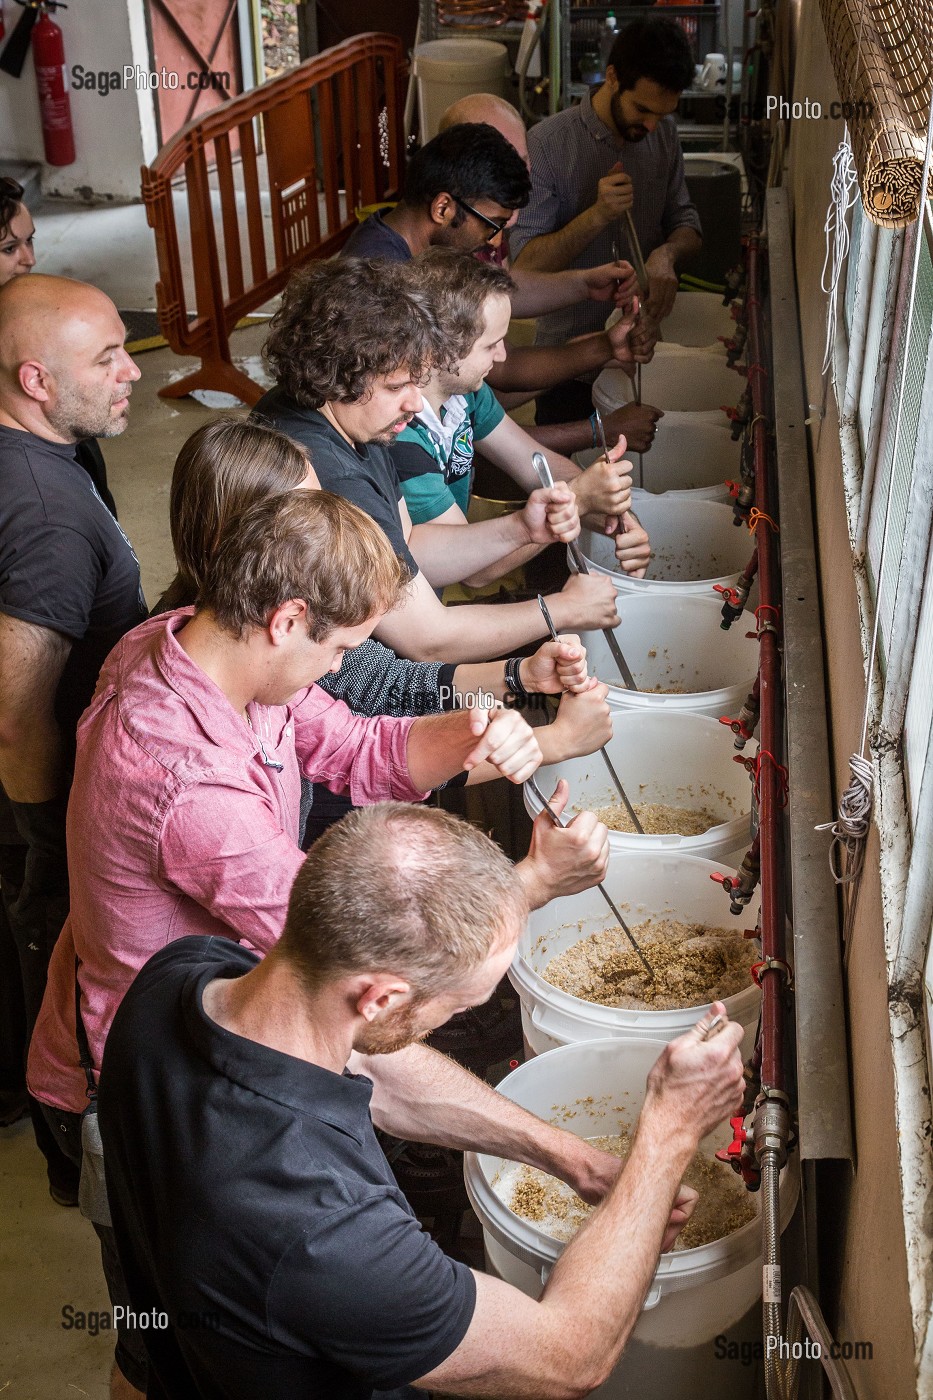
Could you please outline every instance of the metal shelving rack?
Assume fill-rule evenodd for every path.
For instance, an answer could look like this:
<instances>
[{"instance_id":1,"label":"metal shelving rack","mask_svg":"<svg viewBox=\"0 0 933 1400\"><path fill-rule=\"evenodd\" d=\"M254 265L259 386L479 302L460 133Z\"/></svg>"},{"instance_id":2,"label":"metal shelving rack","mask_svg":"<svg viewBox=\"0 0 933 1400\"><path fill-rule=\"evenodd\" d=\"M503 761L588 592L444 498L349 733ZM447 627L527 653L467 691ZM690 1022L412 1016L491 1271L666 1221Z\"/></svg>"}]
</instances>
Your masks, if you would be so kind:
<instances>
[{"instance_id":1,"label":"metal shelving rack","mask_svg":"<svg viewBox=\"0 0 933 1400\"><path fill-rule=\"evenodd\" d=\"M579 63L582 55L592 50L598 51L601 29L610 12L615 15L619 28L632 21L650 14L678 20L692 46L695 63L702 63L706 53L718 51L720 4L689 4L651 8L600 3L594 4L574 4L569 0L559 0L561 106L567 106L587 92L587 85L579 80Z\"/></svg>"}]
</instances>

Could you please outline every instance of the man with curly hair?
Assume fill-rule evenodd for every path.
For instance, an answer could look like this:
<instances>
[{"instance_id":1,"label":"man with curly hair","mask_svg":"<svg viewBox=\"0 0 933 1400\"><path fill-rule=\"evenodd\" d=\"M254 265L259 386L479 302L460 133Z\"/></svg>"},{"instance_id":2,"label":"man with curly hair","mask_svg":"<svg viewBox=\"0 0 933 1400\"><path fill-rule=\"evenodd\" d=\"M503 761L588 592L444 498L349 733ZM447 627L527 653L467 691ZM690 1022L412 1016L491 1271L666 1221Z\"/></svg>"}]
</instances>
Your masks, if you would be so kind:
<instances>
[{"instance_id":1,"label":"man with curly hair","mask_svg":"<svg viewBox=\"0 0 933 1400\"><path fill-rule=\"evenodd\" d=\"M264 351L278 383L253 409L256 419L269 421L305 446L322 486L360 505L381 527L414 576L407 598L380 621L374 635L399 654L421 661L479 661L503 655L543 636L545 628L536 602L500 605L478 604L446 611L434 591L449 583L480 580L520 554L528 557L550 541L575 537L580 525L573 493L563 481L550 490L533 492L524 511L465 530L461 525L412 524L388 447L422 406L421 387L436 363L445 363L451 352L417 277L406 265L352 259L313 263L299 270L289 283ZM564 632L618 625L614 589L608 577L575 577L548 599L555 625Z\"/></svg>"}]
</instances>

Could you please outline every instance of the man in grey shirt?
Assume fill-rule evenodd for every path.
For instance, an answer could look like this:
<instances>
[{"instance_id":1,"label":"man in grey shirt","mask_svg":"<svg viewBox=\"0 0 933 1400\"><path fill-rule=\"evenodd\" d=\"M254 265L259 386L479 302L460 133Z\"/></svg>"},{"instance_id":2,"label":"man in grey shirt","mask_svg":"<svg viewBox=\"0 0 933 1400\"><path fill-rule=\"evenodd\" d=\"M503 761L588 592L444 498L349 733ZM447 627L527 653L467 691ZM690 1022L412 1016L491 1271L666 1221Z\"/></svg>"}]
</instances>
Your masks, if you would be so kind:
<instances>
[{"instance_id":1,"label":"man in grey shirt","mask_svg":"<svg viewBox=\"0 0 933 1400\"><path fill-rule=\"evenodd\" d=\"M681 27L673 19L652 17L636 20L621 31L610 54L605 81L593 97L532 127L528 139L532 178L532 196L511 235L511 251L515 268L541 272L595 266L612 259L614 242L623 257L632 258L626 235L625 210L630 210L646 262L650 292L645 304L646 334L671 311L678 287L677 263L701 248L701 224L686 187L682 152L674 115L681 91L692 82L694 68L691 50ZM582 302L538 319L538 343L553 344L598 329L604 308L594 303ZM538 397L538 422L553 422L552 408L567 418L571 393L588 400L592 376L582 377Z\"/></svg>"}]
</instances>

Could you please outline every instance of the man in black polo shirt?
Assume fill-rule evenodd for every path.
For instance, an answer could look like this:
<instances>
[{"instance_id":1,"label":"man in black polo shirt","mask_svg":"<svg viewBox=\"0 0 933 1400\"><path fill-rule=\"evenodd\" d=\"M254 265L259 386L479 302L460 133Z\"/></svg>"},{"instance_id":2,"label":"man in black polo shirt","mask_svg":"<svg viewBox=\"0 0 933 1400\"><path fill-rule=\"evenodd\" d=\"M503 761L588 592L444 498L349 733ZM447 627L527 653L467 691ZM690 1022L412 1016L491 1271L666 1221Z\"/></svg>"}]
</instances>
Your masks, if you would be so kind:
<instances>
[{"instance_id":1,"label":"man in black polo shirt","mask_svg":"<svg viewBox=\"0 0 933 1400\"><path fill-rule=\"evenodd\" d=\"M119 637L145 617L138 563L127 540L89 474L86 439L119 435L127 426L131 386L140 373L123 348L124 327L110 298L84 283L34 274L11 281L0 292L0 861L4 914L18 950L28 1033L41 1006L49 957L68 907L64 820L77 719L91 698L102 661ZM47 1159L51 1195L62 1204L76 1204L76 1174L37 1110L33 1115L37 1139Z\"/></svg>"},{"instance_id":2,"label":"man in black polo shirt","mask_svg":"<svg viewBox=\"0 0 933 1400\"><path fill-rule=\"evenodd\" d=\"M588 1394L611 1370L636 1320L662 1250L671 1246L697 1198L679 1182L701 1139L742 1102L741 1027L732 1022L707 1043L695 1029L666 1047L649 1077L647 1098L627 1164L520 1109L451 1061L418 1043L429 1030L490 995L508 965L527 915L522 886L501 850L474 827L438 810L388 803L356 811L319 839L296 878L282 939L263 961L226 939L185 938L156 954L138 975L115 1017L104 1054L99 1103L113 1219L133 1310L147 1320L151 1400L361 1400L408 1385L455 1394L550 1397ZM554 1172L600 1208L555 1266L540 1302L446 1257L420 1226L396 1185L373 1125L397 1136L505 1156Z\"/></svg>"},{"instance_id":3,"label":"man in black polo shirt","mask_svg":"<svg viewBox=\"0 0 933 1400\"><path fill-rule=\"evenodd\" d=\"M384 617L373 635L398 653L418 661L474 662L504 656L546 634L541 613L535 601L496 605L480 604L444 609L434 590L454 582L470 582L522 549L535 553L546 541L547 528L531 531L529 510L473 525L412 524L388 446L422 407L421 382L449 351L428 302L407 265L340 259L302 267L291 280L264 350L279 383L257 403L252 413L305 445L322 487L353 501L377 521L415 577L404 604ZM608 577L576 575L547 601L555 624L560 631L592 630L618 624L614 589ZM547 498L555 509L571 495L560 481ZM566 471L582 475L567 462Z\"/></svg>"}]
</instances>

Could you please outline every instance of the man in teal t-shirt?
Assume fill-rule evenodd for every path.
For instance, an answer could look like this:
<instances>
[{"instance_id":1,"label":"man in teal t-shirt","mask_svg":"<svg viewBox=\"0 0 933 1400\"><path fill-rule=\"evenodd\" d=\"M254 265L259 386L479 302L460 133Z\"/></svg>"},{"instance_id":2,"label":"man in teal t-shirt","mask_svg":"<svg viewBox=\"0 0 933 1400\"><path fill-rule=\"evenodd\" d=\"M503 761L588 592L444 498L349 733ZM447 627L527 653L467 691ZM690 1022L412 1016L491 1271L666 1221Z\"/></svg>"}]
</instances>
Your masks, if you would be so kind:
<instances>
[{"instance_id":1,"label":"man in teal t-shirt","mask_svg":"<svg viewBox=\"0 0 933 1400\"><path fill-rule=\"evenodd\" d=\"M494 365L505 358L504 340L511 315L508 274L471 259L453 259L434 249L415 260L423 287L450 346L450 363L436 366L422 390L423 407L389 447L412 523L466 524L473 479L474 452L478 449L528 492L538 485L531 459L541 446L518 424L508 417L484 380ZM548 451L547 457L555 478L565 480L576 494L579 513L589 527L614 534L620 569L640 577L650 558L649 538L630 512L630 466L622 460L624 438L609 453L583 472L560 454ZM470 582L489 581L526 562L539 549L532 547L499 561L496 573Z\"/></svg>"},{"instance_id":2,"label":"man in teal t-shirt","mask_svg":"<svg viewBox=\"0 0 933 1400\"><path fill-rule=\"evenodd\" d=\"M425 392L423 410L398 437L392 454L412 520L415 524L433 520L455 505L467 516L474 474L473 463L475 443L485 439L502 421L506 414L487 384L482 383L478 390L452 394L436 413Z\"/></svg>"}]
</instances>

